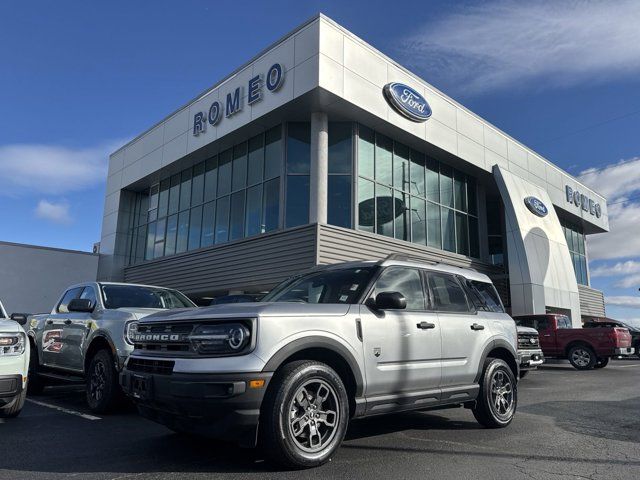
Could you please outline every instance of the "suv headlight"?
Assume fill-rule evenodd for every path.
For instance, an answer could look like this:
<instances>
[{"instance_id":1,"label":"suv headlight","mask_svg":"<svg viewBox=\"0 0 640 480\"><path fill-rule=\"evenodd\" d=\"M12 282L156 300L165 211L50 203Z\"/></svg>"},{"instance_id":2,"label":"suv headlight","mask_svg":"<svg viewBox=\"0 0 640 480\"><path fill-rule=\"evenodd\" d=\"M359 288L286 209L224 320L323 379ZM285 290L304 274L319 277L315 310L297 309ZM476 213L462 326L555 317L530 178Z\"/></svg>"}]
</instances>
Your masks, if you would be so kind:
<instances>
[{"instance_id":1,"label":"suv headlight","mask_svg":"<svg viewBox=\"0 0 640 480\"><path fill-rule=\"evenodd\" d=\"M26 346L26 335L21 332L16 332L14 333L0 333L0 356L16 356L21 355L25 352Z\"/></svg>"},{"instance_id":2,"label":"suv headlight","mask_svg":"<svg viewBox=\"0 0 640 480\"><path fill-rule=\"evenodd\" d=\"M129 321L125 326L125 341L131 345L134 345L134 335L138 333L138 322L136 321Z\"/></svg>"},{"instance_id":3,"label":"suv headlight","mask_svg":"<svg viewBox=\"0 0 640 480\"><path fill-rule=\"evenodd\" d=\"M242 353L251 343L251 331L247 326L241 323L225 323L221 324L200 325L190 334L188 338L194 351L201 354L226 355L230 355Z\"/></svg>"}]
</instances>

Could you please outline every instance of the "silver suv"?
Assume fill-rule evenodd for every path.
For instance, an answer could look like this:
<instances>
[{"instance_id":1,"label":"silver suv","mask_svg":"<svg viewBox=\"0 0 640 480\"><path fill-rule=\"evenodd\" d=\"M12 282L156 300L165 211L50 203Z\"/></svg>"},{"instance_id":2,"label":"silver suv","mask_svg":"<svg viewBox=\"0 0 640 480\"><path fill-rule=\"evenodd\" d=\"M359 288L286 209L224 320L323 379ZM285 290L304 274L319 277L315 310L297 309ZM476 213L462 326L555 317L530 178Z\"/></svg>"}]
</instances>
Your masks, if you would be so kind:
<instances>
[{"instance_id":1,"label":"silver suv","mask_svg":"<svg viewBox=\"0 0 640 480\"><path fill-rule=\"evenodd\" d=\"M135 348L121 375L121 387L135 400L142 415L179 432L187 432L235 441L243 446L255 447L259 441L272 459L288 467L312 467L326 462L341 444L350 419L393 412L462 405L471 409L476 419L487 428L506 427L516 411L518 370L516 325L505 312L490 278L473 270L422 262L395 255L379 262L355 262L319 267L283 282L260 302L232 304L155 314L140 321L128 331Z\"/></svg>"}]
</instances>

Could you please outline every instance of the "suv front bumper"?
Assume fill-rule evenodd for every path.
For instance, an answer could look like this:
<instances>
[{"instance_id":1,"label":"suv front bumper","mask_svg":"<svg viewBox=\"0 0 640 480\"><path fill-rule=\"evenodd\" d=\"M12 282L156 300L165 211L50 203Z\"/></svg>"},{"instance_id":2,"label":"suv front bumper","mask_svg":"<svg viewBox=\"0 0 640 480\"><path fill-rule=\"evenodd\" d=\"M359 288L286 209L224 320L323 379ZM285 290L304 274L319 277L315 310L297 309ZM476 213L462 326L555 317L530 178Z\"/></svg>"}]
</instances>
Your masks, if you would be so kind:
<instances>
[{"instance_id":1,"label":"suv front bumper","mask_svg":"<svg viewBox=\"0 0 640 480\"><path fill-rule=\"evenodd\" d=\"M162 424L175 431L192 433L212 438L227 440L248 447L255 447L260 408L272 373L244 373L232 374L204 373L192 374L180 373L162 374L131 371L125 367L120 376L120 383L125 393L135 401L142 416L158 423ZM250 388L250 381L263 380L265 384L259 388Z\"/></svg>"},{"instance_id":2,"label":"suv front bumper","mask_svg":"<svg viewBox=\"0 0 640 480\"><path fill-rule=\"evenodd\" d=\"M628 347L626 348L616 348L615 351L615 355L625 355L625 356L634 354L635 350L633 347Z\"/></svg>"},{"instance_id":3,"label":"suv front bumper","mask_svg":"<svg viewBox=\"0 0 640 480\"><path fill-rule=\"evenodd\" d=\"M536 368L544 363L544 355L541 349L536 349L532 350L518 350L518 357L520 365L520 370L530 370Z\"/></svg>"},{"instance_id":4,"label":"suv front bumper","mask_svg":"<svg viewBox=\"0 0 640 480\"><path fill-rule=\"evenodd\" d=\"M23 386L23 375L0 375L0 407L10 403L22 392Z\"/></svg>"}]
</instances>

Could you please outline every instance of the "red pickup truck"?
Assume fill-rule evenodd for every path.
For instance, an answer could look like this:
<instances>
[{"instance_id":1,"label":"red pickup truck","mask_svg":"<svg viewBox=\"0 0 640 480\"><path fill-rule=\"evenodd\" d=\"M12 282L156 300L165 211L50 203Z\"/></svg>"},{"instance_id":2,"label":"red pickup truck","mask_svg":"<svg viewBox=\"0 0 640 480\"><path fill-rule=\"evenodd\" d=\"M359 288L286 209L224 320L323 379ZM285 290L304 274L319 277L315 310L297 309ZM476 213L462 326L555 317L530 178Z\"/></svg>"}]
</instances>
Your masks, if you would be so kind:
<instances>
[{"instance_id":1,"label":"red pickup truck","mask_svg":"<svg viewBox=\"0 0 640 480\"><path fill-rule=\"evenodd\" d=\"M585 370L605 367L608 363L611 356L632 355L635 349L631 347L632 338L628 330L620 327L598 328L572 328L571 320L565 315L550 314L513 317L517 325L535 328L539 333L540 346L546 358L551 357L567 359L577 370Z\"/></svg>"}]
</instances>

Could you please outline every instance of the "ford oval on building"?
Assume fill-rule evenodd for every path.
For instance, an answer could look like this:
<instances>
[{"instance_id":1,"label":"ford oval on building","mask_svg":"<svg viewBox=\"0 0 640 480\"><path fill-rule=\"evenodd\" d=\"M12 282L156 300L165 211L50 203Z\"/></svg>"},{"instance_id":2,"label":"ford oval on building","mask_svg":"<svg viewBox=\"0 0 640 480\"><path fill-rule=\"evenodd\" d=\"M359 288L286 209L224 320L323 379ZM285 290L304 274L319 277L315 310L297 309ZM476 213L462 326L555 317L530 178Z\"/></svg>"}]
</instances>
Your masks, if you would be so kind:
<instances>
[{"instance_id":1,"label":"ford oval on building","mask_svg":"<svg viewBox=\"0 0 640 480\"><path fill-rule=\"evenodd\" d=\"M424 122L431 116L432 112L430 107L425 98L414 89L404 84L393 82L384 86L384 94L391 106L404 116L409 119L416 122Z\"/></svg>"}]
</instances>

